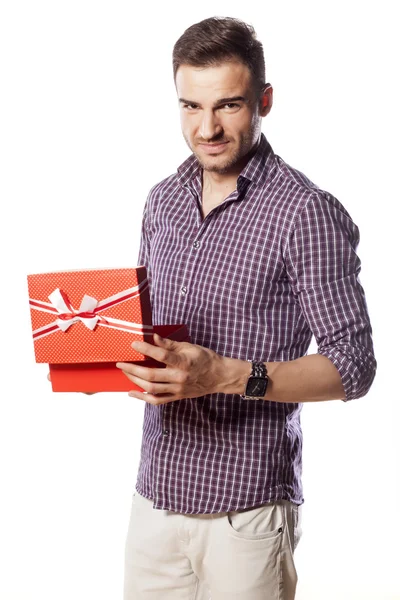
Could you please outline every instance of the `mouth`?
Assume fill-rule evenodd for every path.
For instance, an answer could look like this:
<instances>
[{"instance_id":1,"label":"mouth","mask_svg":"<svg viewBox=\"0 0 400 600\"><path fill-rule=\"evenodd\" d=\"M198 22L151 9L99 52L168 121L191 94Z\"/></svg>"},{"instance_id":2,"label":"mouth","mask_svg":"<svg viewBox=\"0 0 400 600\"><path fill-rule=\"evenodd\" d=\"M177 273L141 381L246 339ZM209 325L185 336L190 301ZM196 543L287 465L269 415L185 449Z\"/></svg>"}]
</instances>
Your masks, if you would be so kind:
<instances>
[{"instance_id":1,"label":"mouth","mask_svg":"<svg viewBox=\"0 0 400 600\"><path fill-rule=\"evenodd\" d=\"M230 142L221 142L217 143L211 144L204 143L200 143L199 146L202 150L208 154L214 154L219 153L224 150L227 145Z\"/></svg>"}]
</instances>

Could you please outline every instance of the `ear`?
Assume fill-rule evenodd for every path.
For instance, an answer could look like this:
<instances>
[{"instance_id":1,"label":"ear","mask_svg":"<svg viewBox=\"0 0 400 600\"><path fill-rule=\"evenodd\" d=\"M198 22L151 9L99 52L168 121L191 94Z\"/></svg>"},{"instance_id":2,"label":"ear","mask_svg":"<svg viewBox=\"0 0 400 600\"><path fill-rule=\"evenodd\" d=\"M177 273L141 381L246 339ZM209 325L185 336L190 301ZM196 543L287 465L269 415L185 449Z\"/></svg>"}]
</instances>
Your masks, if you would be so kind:
<instances>
[{"instance_id":1,"label":"ear","mask_svg":"<svg viewBox=\"0 0 400 600\"><path fill-rule=\"evenodd\" d=\"M260 116L265 117L270 111L272 107L273 101L273 89L269 83L264 87L260 101Z\"/></svg>"}]
</instances>

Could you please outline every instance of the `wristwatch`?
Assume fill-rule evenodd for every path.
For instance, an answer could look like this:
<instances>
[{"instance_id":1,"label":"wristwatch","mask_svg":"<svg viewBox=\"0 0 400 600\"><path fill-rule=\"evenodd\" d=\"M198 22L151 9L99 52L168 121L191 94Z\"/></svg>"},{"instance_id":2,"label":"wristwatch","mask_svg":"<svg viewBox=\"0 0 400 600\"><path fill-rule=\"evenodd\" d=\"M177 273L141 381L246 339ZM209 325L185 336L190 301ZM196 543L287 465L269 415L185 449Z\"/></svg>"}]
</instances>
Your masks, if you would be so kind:
<instances>
[{"instance_id":1,"label":"wristwatch","mask_svg":"<svg viewBox=\"0 0 400 600\"><path fill-rule=\"evenodd\" d=\"M252 371L249 377L246 385L245 392L241 397L245 399L263 398L266 392L269 380L265 363L253 361L248 361L252 363Z\"/></svg>"}]
</instances>

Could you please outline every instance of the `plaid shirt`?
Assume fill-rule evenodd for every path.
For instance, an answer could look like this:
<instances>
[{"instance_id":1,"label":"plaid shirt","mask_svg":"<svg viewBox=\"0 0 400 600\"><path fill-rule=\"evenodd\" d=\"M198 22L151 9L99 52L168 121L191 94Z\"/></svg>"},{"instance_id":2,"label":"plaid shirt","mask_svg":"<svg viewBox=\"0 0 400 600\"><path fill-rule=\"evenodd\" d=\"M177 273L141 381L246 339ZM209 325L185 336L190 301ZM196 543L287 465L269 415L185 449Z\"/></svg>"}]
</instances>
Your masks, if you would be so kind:
<instances>
[{"instance_id":1,"label":"plaid shirt","mask_svg":"<svg viewBox=\"0 0 400 600\"><path fill-rule=\"evenodd\" d=\"M258 149L239 176L236 189L203 219L201 213L202 169L193 154L170 176L152 188L145 204L138 264L147 266L154 324L186 323L193 343L207 347L224 356L257 361L291 361L306 354L313 334L318 346L318 352L331 360L341 374L347 401L367 394L376 371L371 329L364 292L358 278L361 266L356 252L360 231L341 203L329 193L322 190L274 153L262 133ZM137 492L154 500L154 508L193 514L232 511L282 499L299 504L303 502L301 478L302 457L301 404L244 399L238 394L213 393L202 397L185 399L157 406L145 404L141 457L136 486Z\"/></svg>"}]
</instances>

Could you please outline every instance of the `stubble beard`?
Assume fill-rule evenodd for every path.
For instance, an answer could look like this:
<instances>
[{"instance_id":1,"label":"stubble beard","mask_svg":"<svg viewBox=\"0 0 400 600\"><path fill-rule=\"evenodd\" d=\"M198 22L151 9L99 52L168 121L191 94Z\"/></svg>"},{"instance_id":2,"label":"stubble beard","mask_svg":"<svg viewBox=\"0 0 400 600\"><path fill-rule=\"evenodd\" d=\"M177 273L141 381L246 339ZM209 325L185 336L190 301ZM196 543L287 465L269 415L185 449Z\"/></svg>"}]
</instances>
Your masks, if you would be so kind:
<instances>
[{"instance_id":1,"label":"stubble beard","mask_svg":"<svg viewBox=\"0 0 400 600\"><path fill-rule=\"evenodd\" d=\"M220 156L214 158L210 156L210 161L205 162L192 146L186 135L185 140L188 146L195 156L203 170L220 174L225 174L242 159L245 155L249 153L252 147L252 144L254 132L251 131L241 137L239 146L233 154L225 159L225 163ZM217 144L217 141L213 142Z\"/></svg>"}]
</instances>

